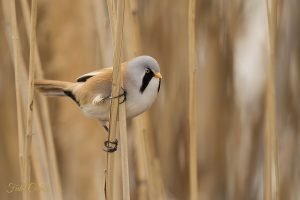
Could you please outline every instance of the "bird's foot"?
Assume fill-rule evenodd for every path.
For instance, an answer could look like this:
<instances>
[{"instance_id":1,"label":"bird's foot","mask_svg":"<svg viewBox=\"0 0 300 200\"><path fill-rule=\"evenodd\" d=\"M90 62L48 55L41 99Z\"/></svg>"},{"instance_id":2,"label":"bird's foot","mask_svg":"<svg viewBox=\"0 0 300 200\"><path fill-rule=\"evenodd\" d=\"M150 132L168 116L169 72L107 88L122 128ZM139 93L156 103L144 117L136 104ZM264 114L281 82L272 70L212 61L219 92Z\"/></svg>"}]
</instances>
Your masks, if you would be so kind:
<instances>
[{"instance_id":1,"label":"bird's foot","mask_svg":"<svg viewBox=\"0 0 300 200\"><path fill-rule=\"evenodd\" d=\"M125 89L121 87L121 88L123 91L123 93L117 96L113 97L111 96L107 98L112 99L119 98L123 97L123 100L120 102L118 103L120 104L124 103L126 100L127 93Z\"/></svg>"},{"instance_id":2,"label":"bird's foot","mask_svg":"<svg viewBox=\"0 0 300 200\"><path fill-rule=\"evenodd\" d=\"M110 141L108 140L104 142L104 144L105 148L103 149L105 152L112 153L116 151L117 149L118 144L118 140L116 139L112 141Z\"/></svg>"}]
</instances>

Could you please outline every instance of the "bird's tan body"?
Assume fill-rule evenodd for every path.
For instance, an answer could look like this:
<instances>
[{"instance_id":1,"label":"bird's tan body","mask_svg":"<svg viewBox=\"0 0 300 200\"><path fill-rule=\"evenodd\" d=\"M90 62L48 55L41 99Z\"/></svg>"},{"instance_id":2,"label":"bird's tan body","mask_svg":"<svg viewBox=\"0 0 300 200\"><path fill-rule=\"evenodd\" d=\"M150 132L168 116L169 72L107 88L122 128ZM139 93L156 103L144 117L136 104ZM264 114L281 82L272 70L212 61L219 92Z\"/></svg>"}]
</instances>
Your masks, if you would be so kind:
<instances>
[{"instance_id":1,"label":"bird's tan body","mask_svg":"<svg viewBox=\"0 0 300 200\"><path fill-rule=\"evenodd\" d=\"M94 75L83 82L77 82L73 83L69 82L46 80L36 81L35 85L44 94L51 96L65 96L65 91L70 91L84 114L89 117L95 118L103 122L108 120L110 108L110 101L107 97L111 96L112 80L112 67L89 73ZM130 118L140 114L149 108L153 103L157 97L158 89L160 83L158 78L152 78L143 94L139 92L135 85L136 85L135 81L128 76L128 72L127 63L123 63L121 67L123 77L124 87L126 94L126 102L125 100L127 118ZM122 101L124 97L120 97L120 101ZM83 77L89 74L82 76ZM121 89L120 93L122 93Z\"/></svg>"}]
</instances>

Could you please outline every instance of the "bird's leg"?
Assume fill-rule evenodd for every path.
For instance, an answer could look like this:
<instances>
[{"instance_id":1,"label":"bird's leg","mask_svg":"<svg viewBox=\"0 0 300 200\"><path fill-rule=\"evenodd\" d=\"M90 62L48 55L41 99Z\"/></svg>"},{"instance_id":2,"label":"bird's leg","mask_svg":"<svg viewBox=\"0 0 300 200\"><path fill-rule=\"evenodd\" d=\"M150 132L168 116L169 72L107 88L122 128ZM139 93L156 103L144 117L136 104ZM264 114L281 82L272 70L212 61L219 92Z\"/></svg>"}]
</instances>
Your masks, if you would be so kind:
<instances>
[{"instance_id":1,"label":"bird's leg","mask_svg":"<svg viewBox=\"0 0 300 200\"><path fill-rule=\"evenodd\" d=\"M105 148L103 150L110 153L115 152L117 149L118 144L118 140L116 139L112 141L108 140L107 139L104 143ZM104 128L107 132L108 133L109 133L109 129L106 125L105 123L103 126Z\"/></svg>"},{"instance_id":2,"label":"bird's leg","mask_svg":"<svg viewBox=\"0 0 300 200\"><path fill-rule=\"evenodd\" d=\"M112 140L114 141L106 140L104 143L105 148L104 151L111 153L116 151L117 149L118 144L118 140L116 139ZM123 93L115 97L107 97L110 99L119 98L123 96L123 98L122 102L118 103L120 104L124 103L126 100L126 96L127 94L125 89L121 87L123 91ZM109 129L105 123L103 126L105 130L106 130L108 134L109 133Z\"/></svg>"},{"instance_id":3,"label":"bird's leg","mask_svg":"<svg viewBox=\"0 0 300 200\"><path fill-rule=\"evenodd\" d=\"M105 123L103 126L107 133L109 133L109 129Z\"/></svg>"},{"instance_id":4,"label":"bird's leg","mask_svg":"<svg viewBox=\"0 0 300 200\"><path fill-rule=\"evenodd\" d=\"M123 98L122 102L118 103L120 104L124 103L127 99L127 94L126 90L121 87L123 91Z\"/></svg>"},{"instance_id":5,"label":"bird's leg","mask_svg":"<svg viewBox=\"0 0 300 200\"><path fill-rule=\"evenodd\" d=\"M104 100L109 99L113 99L123 97L123 98L122 102L118 103L120 104L124 103L126 100L127 93L125 89L121 87L121 88L123 91L123 93L119 95L114 97L110 96L108 96L102 99Z\"/></svg>"},{"instance_id":6,"label":"bird's leg","mask_svg":"<svg viewBox=\"0 0 300 200\"><path fill-rule=\"evenodd\" d=\"M112 153L116 151L117 149L118 144L118 140L116 139L115 139L112 141L106 140L104 143L105 148L103 150L107 152Z\"/></svg>"}]
</instances>

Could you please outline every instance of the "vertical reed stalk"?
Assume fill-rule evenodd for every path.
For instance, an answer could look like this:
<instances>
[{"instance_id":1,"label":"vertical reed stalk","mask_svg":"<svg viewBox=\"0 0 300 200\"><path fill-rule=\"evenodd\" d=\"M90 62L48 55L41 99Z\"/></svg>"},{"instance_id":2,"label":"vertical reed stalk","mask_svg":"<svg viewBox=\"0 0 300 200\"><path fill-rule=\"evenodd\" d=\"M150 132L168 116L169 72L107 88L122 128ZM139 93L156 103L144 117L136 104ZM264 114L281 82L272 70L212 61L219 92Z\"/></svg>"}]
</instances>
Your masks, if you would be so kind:
<instances>
[{"instance_id":1,"label":"vertical reed stalk","mask_svg":"<svg viewBox=\"0 0 300 200\"><path fill-rule=\"evenodd\" d=\"M33 152L32 158L35 175L38 184L45 187L47 190L50 186L49 176L48 169L48 162L46 158L46 152L44 142L42 135L37 134L32 144ZM24 108L27 106L28 90L27 84L28 82L28 74L26 70L26 66L23 55L21 50L22 46L20 40L13 41L17 43L18 51L19 79L21 98L22 107ZM34 128L38 133L42 133L41 118L37 109L33 109L33 120L37 123L34 123ZM7 25L11 17L9 16L6 8L10 5L11 1L2 1L3 6L2 7L4 15L4 19ZM53 199L52 192L39 192L39 198L47 200ZM20 38L19 33L18 26L15 34L16 38ZM9 45L9 49L12 55L14 54L12 45ZM7 38L10 39L11 35L7 34ZM25 161L25 157L24 156L23 165ZM24 168L22 173L24 174ZM24 152L24 147L22 151ZM8 6L5 5L8 4ZM24 182L21 183L24 184ZM25 195L25 193L22 194ZM25 141L25 136L24 139Z\"/></svg>"},{"instance_id":2,"label":"vertical reed stalk","mask_svg":"<svg viewBox=\"0 0 300 200\"><path fill-rule=\"evenodd\" d=\"M122 176L122 184L123 200L130 200L130 195L129 176L128 156L127 135L126 115L126 113L125 104L121 104L119 110L119 117L120 131L121 151L121 156ZM123 85L123 80L121 80L122 87L124 88Z\"/></svg>"},{"instance_id":3,"label":"vertical reed stalk","mask_svg":"<svg viewBox=\"0 0 300 200\"><path fill-rule=\"evenodd\" d=\"M33 120L32 122L33 110L34 86L35 63L34 60L34 53L36 45L36 29L37 7L37 0L32 0L31 5L31 11L32 9L31 18L30 43L30 48L29 69L28 91L27 114L27 122L26 133L24 149L25 158L24 171L25 180L25 184L28 185L30 184L31 160L31 155L32 133L32 128ZM30 198L29 194L30 193L25 191L25 199L29 199Z\"/></svg>"},{"instance_id":4,"label":"vertical reed stalk","mask_svg":"<svg viewBox=\"0 0 300 200\"><path fill-rule=\"evenodd\" d=\"M45 97L41 97L40 99L41 103L42 116L45 130L47 153L48 151L48 156L50 171L50 177L52 180L53 189L53 194L57 200L63 199L62 198L61 184L57 165L57 160L55 152L55 147L53 139L53 133L50 121L50 116L47 99ZM26 27L26 33L29 40L30 40L30 12L28 3L26 0L22 0L21 3L22 12L23 14ZM37 74L37 78L44 79L42 66L37 44L38 43L34 42L35 47L34 48L34 59L36 66Z\"/></svg>"},{"instance_id":5,"label":"vertical reed stalk","mask_svg":"<svg viewBox=\"0 0 300 200\"><path fill-rule=\"evenodd\" d=\"M130 29L130 35L131 37L129 46L131 47L130 51L133 56L138 56L141 52L141 38L140 29L138 21L139 18L137 0L129 0L128 3L129 1L127 8L129 14L128 16L129 20L128 18Z\"/></svg>"},{"instance_id":6,"label":"vertical reed stalk","mask_svg":"<svg viewBox=\"0 0 300 200\"><path fill-rule=\"evenodd\" d=\"M111 156L107 152L106 156L106 160L105 177L104 189L106 200L113 200L114 198L113 193L114 195L114 189L112 188L116 187L116 184L114 184L114 180L116 175L116 173L114 173L115 168L114 166L114 162L116 158ZM112 40L114 51L114 53L116 52L116 47L115 42L116 44L116 39L115 35L116 30L115 23L116 25L114 0L107 0L107 4L109 17L111 30ZM116 138L117 123L116 120L114 126L111 119L112 112L110 112L110 116L109 127L113 126L114 127L114 132L110 127L109 131L108 138L109 141L114 134L114 138ZM117 109L116 108L112 106L115 101L111 101L111 109L113 108ZM113 59L115 59L115 55L116 54L114 54Z\"/></svg>"},{"instance_id":7,"label":"vertical reed stalk","mask_svg":"<svg viewBox=\"0 0 300 200\"><path fill-rule=\"evenodd\" d=\"M197 136L195 120L195 83L196 61L196 46L195 39L196 41L195 32L196 32L195 28L195 24L196 0L189 0L188 23L189 45L189 163L189 169L190 191L190 200L198 200L198 185L197 162Z\"/></svg>"},{"instance_id":8,"label":"vertical reed stalk","mask_svg":"<svg viewBox=\"0 0 300 200\"><path fill-rule=\"evenodd\" d=\"M19 161L20 169L21 181L24 182L24 178L23 173L24 165L23 167L24 161L23 162L24 157L23 153L24 143L24 135L23 122L22 106L20 88L20 79L19 81L20 76L19 74L20 70L19 57L20 48L18 44L19 44L19 40L17 24L16 9L15 0L11 0L11 17L12 31L13 51L14 66L15 84L16 95L17 111L17 124L19 144Z\"/></svg>"},{"instance_id":9,"label":"vertical reed stalk","mask_svg":"<svg viewBox=\"0 0 300 200\"><path fill-rule=\"evenodd\" d=\"M135 135L134 137L136 146L137 177L138 185L137 191L138 195L137 198L142 200L145 199L165 199L162 187L162 184L158 184L155 182L162 182L161 177L156 169L156 164L157 162L159 167L160 165L159 159L155 157L155 153L153 151L154 147L153 136L153 131L150 125L149 113L146 112L139 116L134 119ZM141 37L139 24L139 20L138 5L137 0L128 0L129 5L126 10L128 14L128 29L129 41L127 41L126 50L129 57L133 57L138 56L141 52L142 46L141 41Z\"/></svg>"},{"instance_id":10,"label":"vertical reed stalk","mask_svg":"<svg viewBox=\"0 0 300 200\"><path fill-rule=\"evenodd\" d=\"M27 0L21 0L21 6L23 17L25 24L26 33L29 41L30 41L31 22L30 21L30 11L29 7L28 2ZM34 56L35 61L36 65L36 75L41 77L42 79L43 74L41 66L41 62L37 45L37 43L35 43L34 52L35 50L34 54L38 56Z\"/></svg>"},{"instance_id":11,"label":"vertical reed stalk","mask_svg":"<svg viewBox=\"0 0 300 200\"><path fill-rule=\"evenodd\" d=\"M116 35L117 30L116 23L117 23L115 17L116 19L116 15L117 16L115 11L116 9L115 5L114 0L107 0L108 12L110 21L110 25L111 29L112 39L113 47L116 48Z\"/></svg>"},{"instance_id":12,"label":"vertical reed stalk","mask_svg":"<svg viewBox=\"0 0 300 200\"><path fill-rule=\"evenodd\" d=\"M146 132L147 131L145 126L144 125L143 116L140 116L135 119L134 120L135 133L134 137L135 143L135 153L136 173L136 177L137 187L136 185L137 194L136 198L142 200L153 199L150 197L150 193L149 191L151 186L155 186L151 184L149 180L149 173L150 163L148 163L148 158L149 158L146 152L147 145L146 144L145 138L144 136Z\"/></svg>"},{"instance_id":13,"label":"vertical reed stalk","mask_svg":"<svg viewBox=\"0 0 300 200\"><path fill-rule=\"evenodd\" d=\"M95 24L98 38L99 42L99 51L97 54L98 57L99 55L99 62L97 62L98 66L100 66L102 67L106 65L105 62L106 57L107 53L106 52L107 50L105 46L106 32L105 24L105 20L104 20L106 16L105 15L105 2L103 1L97 0L93 0L93 5L95 16Z\"/></svg>"},{"instance_id":14,"label":"vertical reed stalk","mask_svg":"<svg viewBox=\"0 0 300 200\"><path fill-rule=\"evenodd\" d=\"M34 83L35 67L34 54L35 50L36 34L36 29L37 7L37 0L32 0L32 4L31 11L32 9L31 18L31 23L30 44L30 55L29 72L28 89L27 122L26 135L25 139L24 156L25 157L24 172L25 184L28 185L30 184L31 170L31 152L32 140L33 114L33 110L34 88ZM23 195L24 193L24 198L25 200L30 199L30 193L24 190Z\"/></svg>"},{"instance_id":15,"label":"vertical reed stalk","mask_svg":"<svg viewBox=\"0 0 300 200\"><path fill-rule=\"evenodd\" d=\"M277 0L272 0L270 5L269 0L266 0L267 8L268 23L269 37L269 61L267 69L267 78L266 99L265 122L265 175L264 179L265 183L264 187L265 187L264 199L267 200L275 199L279 199L279 176L277 153L277 144L276 121L276 116L275 81L276 53L277 23ZM273 176L273 171L274 169L275 181L276 186L272 188ZM275 192L271 189L275 188ZM274 192L275 196L273 197Z\"/></svg>"},{"instance_id":16,"label":"vertical reed stalk","mask_svg":"<svg viewBox=\"0 0 300 200\"><path fill-rule=\"evenodd\" d=\"M122 172L123 200L130 200L129 179L128 159L127 140L126 117L125 108L125 104L121 104L119 109L119 102L118 98L111 100L111 105L109 125L109 130L108 141L112 138L116 138L117 126L117 122L119 118L119 128L121 140L121 150ZM113 66L112 93L111 96L118 96L120 93L120 88L123 84L121 68L121 60L123 33L125 2L126 1L121 0L118 5L118 10L117 21L115 19L114 8L113 1L108 1L109 13L113 38L115 49L114 53ZM113 181L113 169L112 159L109 158L111 154L107 153L106 171L105 184L105 190L106 196L108 200L113 199L112 195ZM118 23L115 29L116 22Z\"/></svg>"},{"instance_id":17,"label":"vertical reed stalk","mask_svg":"<svg viewBox=\"0 0 300 200\"><path fill-rule=\"evenodd\" d=\"M149 182L149 172L151 164L149 160L149 154L145 153L147 152L146 148L150 145L146 145L145 134L149 134L150 128L145 125L147 125L146 120L148 120L148 113L146 112L134 119L134 123L135 133L134 137L135 143L135 159L136 165L137 199L144 200L151 199L149 189L155 187L155 184ZM139 55L141 51L140 34L138 22L137 5L136 0L129 0L126 9L126 14L128 21L128 26L126 34L128 35L126 47L126 51L125 51L129 58L131 58Z\"/></svg>"}]
</instances>

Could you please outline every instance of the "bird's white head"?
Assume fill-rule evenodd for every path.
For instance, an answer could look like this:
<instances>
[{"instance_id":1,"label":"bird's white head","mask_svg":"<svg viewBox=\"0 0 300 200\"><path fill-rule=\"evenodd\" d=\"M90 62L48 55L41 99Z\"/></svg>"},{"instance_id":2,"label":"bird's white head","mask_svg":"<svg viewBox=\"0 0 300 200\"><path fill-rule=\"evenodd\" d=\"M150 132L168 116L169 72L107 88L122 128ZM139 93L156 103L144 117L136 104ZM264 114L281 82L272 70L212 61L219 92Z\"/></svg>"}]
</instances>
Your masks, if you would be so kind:
<instances>
[{"instance_id":1,"label":"bird's white head","mask_svg":"<svg viewBox=\"0 0 300 200\"><path fill-rule=\"evenodd\" d=\"M149 84L152 79L159 79L159 83L161 78L162 80L162 76L160 72L160 67L158 63L153 57L147 56L139 56L129 61L127 71L129 76L128 77L135 85L139 87L140 94L141 93L143 93Z\"/></svg>"}]
</instances>

